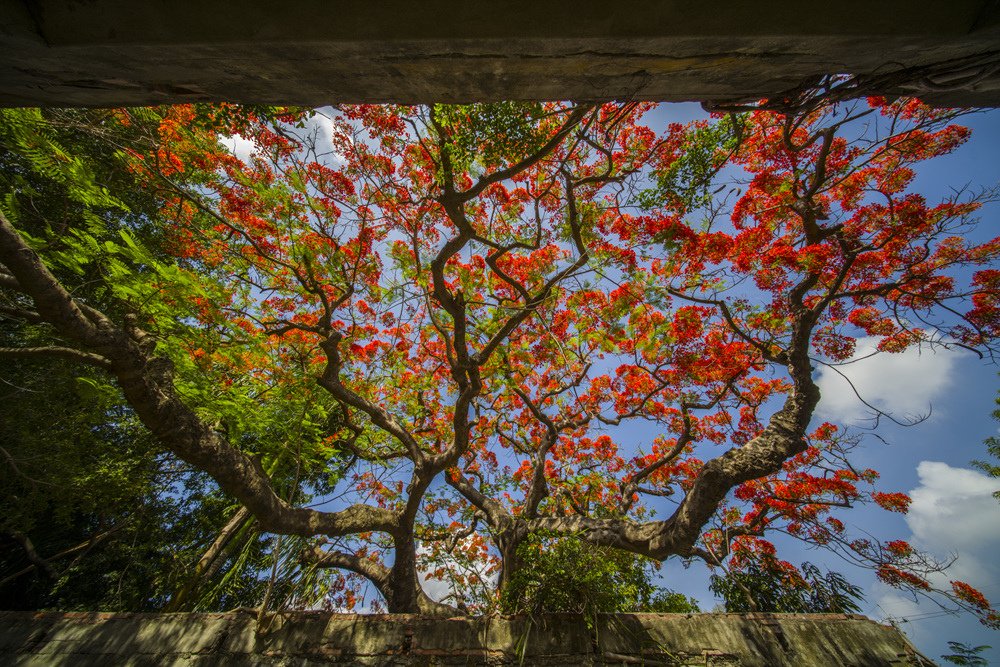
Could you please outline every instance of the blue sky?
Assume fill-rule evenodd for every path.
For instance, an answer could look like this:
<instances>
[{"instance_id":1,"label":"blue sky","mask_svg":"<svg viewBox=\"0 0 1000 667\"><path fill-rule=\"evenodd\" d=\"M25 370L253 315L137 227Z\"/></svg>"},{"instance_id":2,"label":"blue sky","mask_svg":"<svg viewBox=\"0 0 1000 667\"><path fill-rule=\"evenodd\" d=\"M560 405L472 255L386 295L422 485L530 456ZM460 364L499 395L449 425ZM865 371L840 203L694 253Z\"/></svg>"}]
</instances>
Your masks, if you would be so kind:
<instances>
[{"instance_id":1,"label":"blue sky","mask_svg":"<svg viewBox=\"0 0 1000 667\"><path fill-rule=\"evenodd\" d=\"M908 491L914 502L906 517L876 508L857 508L838 516L856 528L886 539L906 539L942 559L958 556L947 578L964 580L976 586L997 605L1000 599L1000 503L989 495L1000 487L1000 482L970 468L970 460L984 457L984 438L997 434L999 424L991 418L998 387L997 366L966 351L910 351L897 355L882 355L843 368L865 399L899 416L931 414L923 423L903 428L883 421L874 432L864 405L855 397L848 384L829 371L821 371L819 380L824 396L816 418L853 426L859 432L867 432L863 446L856 450L856 463L882 472L882 489ZM866 589L865 613L874 619L895 622L924 654L936 660L948 650L948 640L994 646L986 655L992 664L1000 664L1000 633L984 628L972 616L946 614L934 603L916 601L875 581L872 573L856 568L829 552L786 541L782 556L796 563L806 560L841 572ZM946 197L955 189L968 186L974 189L1000 185L1000 109L965 117L961 123L973 129L971 140L952 154L924 164L913 188L932 201ZM685 570L680 562L669 562L663 569L663 585L697 598L706 610L718 603L707 587L707 574L698 565ZM677 123L704 116L696 105L668 105L654 113ZM984 238L1000 235L1000 203L982 208L980 230Z\"/></svg>"}]
</instances>

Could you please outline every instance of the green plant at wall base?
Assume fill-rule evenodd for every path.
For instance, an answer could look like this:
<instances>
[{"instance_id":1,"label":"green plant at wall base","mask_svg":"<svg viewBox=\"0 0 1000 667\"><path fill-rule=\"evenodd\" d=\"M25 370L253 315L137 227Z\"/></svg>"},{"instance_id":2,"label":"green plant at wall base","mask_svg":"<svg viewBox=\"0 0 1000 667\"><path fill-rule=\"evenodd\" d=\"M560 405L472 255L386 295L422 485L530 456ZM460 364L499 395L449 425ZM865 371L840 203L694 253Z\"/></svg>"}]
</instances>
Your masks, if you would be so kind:
<instances>
[{"instance_id":1,"label":"green plant at wall base","mask_svg":"<svg viewBox=\"0 0 1000 667\"><path fill-rule=\"evenodd\" d=\"M772 558L751 559L730 571L724 576L712 575L710 582L710 590L724 599L726 612L823 613L856 613L860 611L859 602L863 601L861 589L847 581L841 574L832 571L822 574L818 567L808 562L797 568Z\"/></svg>"},{"instance_id":2,"label":"green plant at wall base","mask_svg":"<svg viewBox=\"0 0 1000 667\"><path fill-rule=\"evenodd\" d=\"M642 611L687 613L699 611L695 601L680 594L660 589L650 581L654 565L653 561L616 549L592 546L575 537L557 539L531 536L520 545L518 552L522 565L513 575L509 585L502 591L501 610L508 614L582 613L591 627L596 614Z\"/></svg>"}]
</instances>

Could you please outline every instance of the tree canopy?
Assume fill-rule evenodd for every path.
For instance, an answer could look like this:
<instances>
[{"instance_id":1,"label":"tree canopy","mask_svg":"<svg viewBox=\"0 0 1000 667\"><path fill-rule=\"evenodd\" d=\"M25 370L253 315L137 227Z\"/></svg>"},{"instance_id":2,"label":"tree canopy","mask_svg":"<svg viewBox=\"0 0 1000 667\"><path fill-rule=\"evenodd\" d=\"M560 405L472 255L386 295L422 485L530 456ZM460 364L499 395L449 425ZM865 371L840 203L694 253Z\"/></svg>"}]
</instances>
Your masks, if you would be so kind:
<instances>
[{"instance_id":1,"label":"tree canopy","mask_svg":"<svg viewBox=\"0 0 1000 667\"><path fill-rule=\"evenodd\" d=\"M996 625L999 619L981 594L963 581L937 587L939 564L902 541L854 535L842 512L863 503L905 513L909 498L879 485L879 474L851 460L859 441L838 424L817 423L817 367L848 362L860 336L877 338L880 355L917 346L957 346L988 353L1000 332L1000 240L975 237L976 211L994 192L963 192L933 203L911 189L918 163L949 153L969 137L957 111L874 98L783 113L765 108L715 114L709 122L649 125L650 104L513 103L418 107L364 105L338 108L327 118L304 110L208 105L92 111L3 110L0 218L0 341L8 393L4 414L5 536L23 546L22 571L50 572L60 548L55 521L74 523L82 545L120 524L141 541L140 525L158 524L179 552L153 599L121 605L186 608L282 598L302 605L381 606L393 612L455 613L454 606L426 594L427 579L445 581L464 609L486 610L524 589L531 552L543 538L662 561L673 556L720 569L735 559L804 580L798 569L777 557L769 535L785 534L829 548L875 571L886 584L947 600Z\"/></svg>"}]
</instances>

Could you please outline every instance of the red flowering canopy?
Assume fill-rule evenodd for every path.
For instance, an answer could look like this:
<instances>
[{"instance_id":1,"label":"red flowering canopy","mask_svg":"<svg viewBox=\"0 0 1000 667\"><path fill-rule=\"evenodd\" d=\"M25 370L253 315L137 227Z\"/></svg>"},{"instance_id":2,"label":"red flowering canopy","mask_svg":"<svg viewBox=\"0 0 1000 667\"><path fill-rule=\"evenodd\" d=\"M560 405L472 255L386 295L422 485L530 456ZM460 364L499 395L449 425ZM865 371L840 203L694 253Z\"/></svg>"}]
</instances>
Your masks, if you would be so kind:
<instances>
[{"instance_id":1,"label":"red flowering canopy","mask_svg":"<svg viewBox=\"0 0 1000 667\"><path fill-rule=\"evenodd\" d=\"M918 163L951 152L969 137L956 112L928 108L916 101L873 99L789 115L760 110L662 126L648 104L505 104L419 107L351 106L325 116L221 107L174 107L163 112L150 151L131 150L127 163L161 197L162 258L134 263L111 284L131 310L128 321L92 311L53 277L52 262L3 221L3 287L21 291L55 330L114 376L140 418L172 453L211 475L269 531L309 539L303 561L365 579L390 611L453 611L421 589L425 577L446 579L464 604L489 605L521 565L517 547L533 535L568 536L660 560L675 556L718 567L760 557L785 569L767 535L779 532L834 549L872 568L889 585L930 593L937 565L898 539L884 543L852 536L844 509L869 502L894 513L907 511L907 496L878 488L878 472L851 464L855 440L838 425L816 422L816 367L851 359L858 337L875 337L883 354L929 344L987 349L997 337L1000 238L977 244L968 239L982 196L929 202L911 188ZM302 406L297 439L267 449L250 413L283 401ZM960 581L940 593L992 623L997 619L982 595ZM274 465L297 460L295 491L275 484ZM354 588L337 579L338 602L349 607L359 601ZM225 147L235 140L253 148L241 156ZM134 112L120 111L109 122L128 124ZM157 371L158 358L170 358L173 373Z\"/></svg>"}]
</instances>

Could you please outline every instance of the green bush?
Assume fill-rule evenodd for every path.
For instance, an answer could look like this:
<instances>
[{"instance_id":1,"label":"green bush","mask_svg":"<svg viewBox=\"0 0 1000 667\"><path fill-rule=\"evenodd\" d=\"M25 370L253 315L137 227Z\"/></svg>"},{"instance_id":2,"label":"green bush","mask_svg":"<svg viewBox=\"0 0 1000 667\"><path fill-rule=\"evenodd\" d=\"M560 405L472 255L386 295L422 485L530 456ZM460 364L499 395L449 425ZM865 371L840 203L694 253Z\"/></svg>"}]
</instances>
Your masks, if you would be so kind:
<instances>
[{"instance_id":1,"label":"green bush","mask_svg":"<svg viewBox=\"0 0 1000 667\"><path fill-rule=\"evenodd\" d=\"M627 552L607 547L593 546L573 537L555 539L534 535L520 545L517 552L521 565L501 593L501 611L511 614L532 614L560 612L583 614L591 624L597 613L641 612L686 613L699 611L695 600L663 589L650 582L657 565L655 561Z\"/></svg>"}]
</instances>

